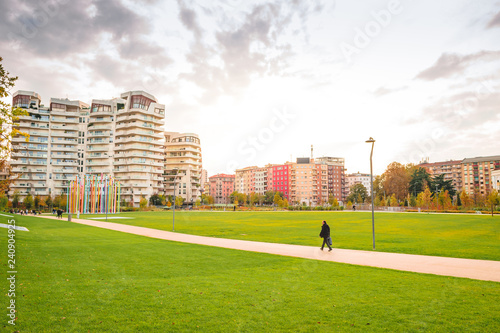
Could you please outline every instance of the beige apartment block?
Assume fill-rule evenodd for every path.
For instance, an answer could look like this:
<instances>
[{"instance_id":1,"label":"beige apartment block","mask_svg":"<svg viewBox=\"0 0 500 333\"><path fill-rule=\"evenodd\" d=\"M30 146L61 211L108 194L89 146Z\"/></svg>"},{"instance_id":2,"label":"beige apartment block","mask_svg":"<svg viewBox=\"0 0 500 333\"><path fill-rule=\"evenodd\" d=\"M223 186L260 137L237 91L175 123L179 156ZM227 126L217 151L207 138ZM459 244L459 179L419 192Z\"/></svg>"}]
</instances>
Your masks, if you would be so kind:
<instances>
[{"instance_id":1,"label":"beige apartment block","mask_svg":"<svg viewBox=\"0 0 500 333\"><path fill-rule=\"evenodd\" d=\"M464 190L470 195L476 194L487 195L494 186L492 173L497 170L500 170L500 155L492 156L471 158L467 158L462 161L462 181Z\"/></svg>"},{"instance_id":2,"label":"beige apartment block","mask_svg":"<svg viewBox=\"0 0 500 333\"><path fill-rule=\"evenodd\" d=\"M449 160L451 161L438 162L430 163L427 161L418 165L420 167L424 167L428 171L431 176L434 176L444 174L444 180L451 180L453 186L457 192L461 191L463 186L462 183L462 160Z\"/></svg>"},{"instance_id":3,"label":"beige apartment block","mask_svg":"<svg viewBox=\"0 0 500 333\"><path fill-rule=\"evenodd\" d=\"M234 183L235 191L245 194L250 194L255 191L255 173L258 168L257 166L252 166L244 168L235 170L235 179Z\"/></svg>"},{"instance_id":4,"label":"beige apartment block","mask_svg":"<svg viewBox=\"0 0 500 333\"><path fill-rule=\"evenodd\" d=\"M118 155L120 151L115 151L114 137L116 124L116 115L118 108L123 109L125 105L125 100L118 98L110 100L92 100L87 126L86 145L86 154L85 173L91 175L109 175L113 174L113 169L114 155ZM126 194L126 190L122 188L122 194Z\"/></svg>"},{"instance_id":5,"label":"beige apartment block","mask_svg":"<svg viewBox=\"0 0 500 333\"><path fill-rule=\"evenodd\" d=\"M33 196L57 195L66 193L69 181L75 179L76 175L83 172L84 164L83 156L85 147L83 136L86 130L85 120L88 116L88 105L80 101L71 101L67 99L60 99L52 98L49 107L41 105L41 98L37 93L30 91L16 91L13 96L13 107L21 107L28 112L28 116L21 116L17 127L20 131L30 134L28 143L23 136L17 136L12 139L11 170L18 175L10 187L10 196L16 192L23 198L29 193Z\"/></svg>"},{"instance_id":6,"label":"beige apartment block","mask_svg":"<svg viewBox=\"0 0 500 333\"><path fill-rule=\"evenodd\" d=\"M348 195L349 188L346 186L345 169L345 159L338 157L331 157L326 156L315 158L315 163L327 165L328 173L328 197L331 195L335 197L339 202L343 202Z\"/></svg>"},{"instance_id":7,"label":"beige apartment block","mask_svg":"<svg viewBox=\"0 0 500 333\"><path fill-rule=\"evenodd\" d=\"M327 188L328 180L328 171L326 165L316 164L313 162L315 161L308 158L298 158L296 163L290 163L291 166L289 187L290 191L291 204L304 204L311 206L315 206L323 203L324 200L328 198L328 192Z\"/></svg>"},{"instance_id":8,"label":"beige apartment block","mask_svg":"<svg viewBox=\"0 0 500 333\"><path fill-rule=\"evenodd\" d=\"M201 184L202 168L202 156L200 140L197 134L189 133L165 132L164 153L164 192L166 196L172 196L174 193L174 183L175 181L176 196L182 196L187 204L194 204L196 200L201 198L202 190Z\"/></svg>"},{"instance_id":9,"label":"beige apartment block","mask_svg":"<svg viewBox=\"0 0 500 333\"><path fill-rule=\"evenodd\" d=\"M203 169L202 168L201 174L201 178L200 185L203 191L204 191L205 185L208 181L208 175L207 170Z\"/></svg>"},{"instance_id":10,"label":"beige apartment block","mask_svg":"<svg viewBox=\"0 0 500 333\"><path fill-rule=\"evenodd\" d=\"M290 199L292 204L304 204L312 206L322 205L327 203L329 194L328 186L329 182L328 171L328 165L324 163L319 163L313 159L305 158L298 158L296 163L288 163L291 167L289 184L290 192Z\"/></svg>"}]
</instances>

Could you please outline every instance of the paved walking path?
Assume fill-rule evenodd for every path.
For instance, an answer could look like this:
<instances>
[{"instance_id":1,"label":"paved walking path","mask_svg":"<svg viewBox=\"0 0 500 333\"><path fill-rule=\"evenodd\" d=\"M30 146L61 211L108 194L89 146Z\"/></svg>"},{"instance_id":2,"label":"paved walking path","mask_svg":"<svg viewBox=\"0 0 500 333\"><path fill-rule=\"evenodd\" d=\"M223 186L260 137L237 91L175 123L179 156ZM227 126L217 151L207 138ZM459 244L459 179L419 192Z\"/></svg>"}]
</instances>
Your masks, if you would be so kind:
<instances>
[{"instance_id":1,"label":"paved walking path","mask_svg":"<svg viewBox=\"0 0 500 333\"><path fill-rule=\"evenodd\" d=\"M319 249L322 240L318 237L318 246L314 247L309 246L282 244L208 237L184 234L116 223L79 219L72 219L72 222L154 238L180 242L189 243L248 251L319 260L399 270L448 276L460 277L481 280L500 282L500 261L453 258L380 252L340 249L334 248L332 252L328 252L328 247L323 252ZM40 216L46 218L57 219L52 216Z\"/></svg>"}]
</instances>

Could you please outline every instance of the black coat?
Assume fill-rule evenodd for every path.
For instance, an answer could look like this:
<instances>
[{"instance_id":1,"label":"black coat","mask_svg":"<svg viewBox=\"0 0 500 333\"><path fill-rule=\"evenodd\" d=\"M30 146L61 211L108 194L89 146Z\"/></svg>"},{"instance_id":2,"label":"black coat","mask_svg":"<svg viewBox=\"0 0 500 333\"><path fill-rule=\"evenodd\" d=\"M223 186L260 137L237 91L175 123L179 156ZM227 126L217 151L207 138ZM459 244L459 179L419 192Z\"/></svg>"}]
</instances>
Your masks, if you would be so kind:
<instances>
[{"instance_id":1,"label":"black coat","mask_svg":"<svg viewBox=\"0 0 500 333\"><path fill-rule=\"evenodd\" d=\"M319 236L323 238L328 238L330 235L330 228L325 222L322 226L322 229Z\"/></svg>"}]
</instances>

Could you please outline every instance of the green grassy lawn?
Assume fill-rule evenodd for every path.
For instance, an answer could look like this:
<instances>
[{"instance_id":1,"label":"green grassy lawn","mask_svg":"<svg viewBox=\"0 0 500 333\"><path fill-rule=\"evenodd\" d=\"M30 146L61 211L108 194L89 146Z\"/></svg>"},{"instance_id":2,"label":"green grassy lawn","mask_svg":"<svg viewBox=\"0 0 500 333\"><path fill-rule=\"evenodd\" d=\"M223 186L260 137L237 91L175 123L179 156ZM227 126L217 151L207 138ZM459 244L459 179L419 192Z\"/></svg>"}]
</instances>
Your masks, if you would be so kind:
<instances>
[{"instance_id":1,"label":"green grassy lawn","mask_svg":"<svg viewBox=\"0 0 500 333\"><path fill-rule=\"evenodd\" d=\"M319 236L322 221L326 220L331 227L334 247L347 249L372 250L372 230L371 213L366 212L210 212L182 211L176 213L175 232L235 239L317 246L322 245ZM477 259L500 260L500 216L406 213L376 213L375 217L376 247L377 251ZM117 215L134 218L109 220L111 222L127 224L170 231L172 230L172 212L132 212ZM92 216L83 214L82 218Z\"/></svg>"},{"instance_id":2,"label":"green grassy lawn","mask_svg":"<svg viewBox=\"0 0 500 333\"><path fill-rule=\"evenodd\" d=\"M16 231L17 299L18 318L16 327L9 326L5 314L1 316L0 329L7 332L296 332L500 332L500 289L498 283L412 273L248 252L159 240L56 220L16 216L17 225L28 227L29 232ZM0 282L2 294L6 295L8 287L5 277L7 270L7 229L0 228L1 269ZM311 226L296 227L317 230L317 221L311 221ZM3 297L2 307L6 313L7 297ZM179 223L180 230L190 225ZM192 213L192 225L196 224Z\"/></svg>"}]
</instances>

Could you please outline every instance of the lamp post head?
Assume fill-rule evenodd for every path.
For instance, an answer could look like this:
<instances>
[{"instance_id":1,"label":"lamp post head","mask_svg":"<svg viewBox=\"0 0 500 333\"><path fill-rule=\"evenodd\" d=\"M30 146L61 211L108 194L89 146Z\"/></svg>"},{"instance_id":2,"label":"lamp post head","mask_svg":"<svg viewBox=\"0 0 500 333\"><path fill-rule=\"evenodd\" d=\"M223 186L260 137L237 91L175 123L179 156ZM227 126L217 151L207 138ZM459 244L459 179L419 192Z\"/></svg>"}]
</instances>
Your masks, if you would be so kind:
<instances>
[{"instance_id":1,"label":"lamp post head","mask_svg":"<svg viewBox=\"0 0 500 333\"><path fill-rule=\"evenodd\" d=\"M371 136L369 139L364 142L368 143L374 143L375 141Z\"/></svg>"}]
</instances>

